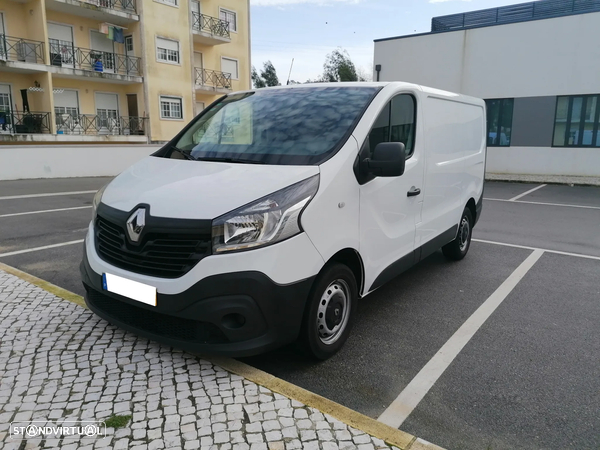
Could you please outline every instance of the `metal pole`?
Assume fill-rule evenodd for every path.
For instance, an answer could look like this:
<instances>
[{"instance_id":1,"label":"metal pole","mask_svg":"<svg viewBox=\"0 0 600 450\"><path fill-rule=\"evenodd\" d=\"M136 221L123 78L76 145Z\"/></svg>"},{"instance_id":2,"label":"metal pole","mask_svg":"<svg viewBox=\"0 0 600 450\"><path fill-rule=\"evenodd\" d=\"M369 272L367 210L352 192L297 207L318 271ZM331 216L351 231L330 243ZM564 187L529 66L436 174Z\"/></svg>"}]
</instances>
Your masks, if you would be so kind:
<instances>
[{"instance_id":1,"label":"metal pole","mask_svg":"<svg viewBox=\"0 0 600 450\"><path fill-rule=\"evenodd\" d=\"M286 85L289 85L291 75L292 67L293 69L294 58L292 58L292 60L289 72L287 81Z\"/></svg>"}]
</instances>

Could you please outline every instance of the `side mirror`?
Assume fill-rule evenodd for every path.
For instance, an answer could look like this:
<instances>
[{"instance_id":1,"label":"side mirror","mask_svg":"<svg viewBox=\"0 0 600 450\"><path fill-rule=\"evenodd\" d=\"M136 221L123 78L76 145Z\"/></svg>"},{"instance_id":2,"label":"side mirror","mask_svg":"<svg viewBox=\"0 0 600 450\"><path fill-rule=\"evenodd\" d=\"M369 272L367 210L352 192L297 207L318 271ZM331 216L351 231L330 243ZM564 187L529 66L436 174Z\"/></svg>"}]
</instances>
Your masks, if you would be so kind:
<instances>
[{"instance_id":1,"label":"side mirror","mask_svg":"<svg viewBox=\"0 0 600 450\"><path fill-rule=\"evenodd\" d=\"M405 145L400 142L386 142L384 143L379 143L375 148L371 159L368 158L362 161L366 170L376 176L385 177L391 177L400 176L404 173L405 167Z\"/></svg>"}]
</instances>

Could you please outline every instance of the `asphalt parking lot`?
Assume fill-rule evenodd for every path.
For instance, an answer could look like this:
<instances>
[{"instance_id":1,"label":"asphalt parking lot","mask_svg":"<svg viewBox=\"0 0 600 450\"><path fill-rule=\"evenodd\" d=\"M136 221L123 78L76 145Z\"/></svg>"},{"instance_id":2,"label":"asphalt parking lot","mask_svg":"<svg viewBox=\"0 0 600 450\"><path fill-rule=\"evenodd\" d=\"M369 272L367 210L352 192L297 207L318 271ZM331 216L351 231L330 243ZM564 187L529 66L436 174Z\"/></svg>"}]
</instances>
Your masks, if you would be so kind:
<instances>
[{"instance_id":1,"label":"asphalt parking lot","mask_svg":"<svg viewBox=\"0 0 600 450\"><path fill-rule=\"evenodd\" d=\"M385 413L403 430L450 449L561 448L600 449L600 339L598 321L600 314L600 188L493 182L486 183L483 215L474 232L475 240L465 261L448 263L439 252L361 301L350 340L338 355L323 363L310 362L291 347L243 361L376 419ZM0 261L82 295L78 269L82 245L91 215L93 193L110 179L94 178L90 179L0 181ZM390 404L406 411L407 402L412 404L404 416L389 411Z\"/></svg>"}]
</instances>

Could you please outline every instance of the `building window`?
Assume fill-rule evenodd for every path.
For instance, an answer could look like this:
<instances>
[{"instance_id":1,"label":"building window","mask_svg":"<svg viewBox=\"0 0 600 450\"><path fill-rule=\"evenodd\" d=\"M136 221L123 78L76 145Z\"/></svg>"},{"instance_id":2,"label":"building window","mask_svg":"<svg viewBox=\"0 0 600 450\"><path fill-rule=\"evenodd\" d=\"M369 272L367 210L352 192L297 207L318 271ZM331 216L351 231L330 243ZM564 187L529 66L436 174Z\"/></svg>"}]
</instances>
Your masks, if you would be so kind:
<instances>
[{"instance_id":1,"label":"building window","mask_svg":"<svg viewBox=\"0 0 600 450\"><path fill-rule=\"evenodd\" d=\"M221 60L221 70L222 72L231 74L231 79L235 80L239 80L238 65L238 61L230 58L222 57Z\"/></svg>"},{"instance_id":2,"label":"building window","mask_svg":"<svg viewBox=\"0 0 600 450\"><path fill-rule=\"evenodd\" d=\"M486 100L487 114L487 131L488 133L487 146L510 146L512 126L513 111L514 99L494 99L492 100Z\"/></svg>"},{"instance_id":3,"label":"building window","mask_svg":"<svg viewBox=\"0 0 600 450\"><path fill-rule=\"evenodd\" d=\"M177 41L156 37L157 56L157 60L163 62L174 64L179 64L180 62L179 42Z\"/></svg>"},{"instance_id":4,"label":"building window","mask_svg":"<svg viewBox=\"0 0 600 450\"><path fill-rule=\"evenodd\" d=\"M558 97L555 118L555 124L553 141L553 145L559 147L600 147L600 133L599 129L600 117L600 95L587 95L585 96L564 96Z\"/></svg>"},{"instance_id":5,"label":"building window","mask_svg":"<svg viewBox=\"0 0 600 450\"><path fill-rule=\"evenodd\" d=\"M162 119L183 119L182 106L182 99L177 97L160 96L160 113Z\"/></svg>"},{"instance_id":6,"label":"building window","mask_svg":"<svg viewBox=\"0 0 600 450\"><path fill-rule=\"evenodd\" d=\"M237 32L237 16L236 12L229 10L221 8L219 10L219 18L229 23L229 31L233 32Z\"/></svg>"},{"instance_id":7,"label":"building window","mask_svg":"<svg viewBox=\"0 0 600 450\"><path fill-rule=\"evenodd\" d=\"M163 3L169 5L176 6L178 5L178 1L176 0L154 0L160 3Z\"/></svg>"}]
</instances>

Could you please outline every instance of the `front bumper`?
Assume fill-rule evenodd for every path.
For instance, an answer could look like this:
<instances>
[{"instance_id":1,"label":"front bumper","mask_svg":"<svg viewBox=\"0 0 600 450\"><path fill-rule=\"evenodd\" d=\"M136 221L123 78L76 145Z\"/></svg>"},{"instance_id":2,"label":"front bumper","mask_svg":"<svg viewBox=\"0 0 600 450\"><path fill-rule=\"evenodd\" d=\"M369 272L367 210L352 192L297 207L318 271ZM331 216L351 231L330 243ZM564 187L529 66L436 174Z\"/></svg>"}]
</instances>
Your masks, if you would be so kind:
<instances>
[{"instance_id":1,"label":"front bumper","mask_svg":"<svg viewBox=\"0 0 600 450\"><path fill-rule=\"evenodd\" d=\"M151 306L102 290L102 276L91 268L85 248L80 270L86 292L85 301L89 308L98 315L115 325L159 342L191 352L232 356L249 356L268 351L296 340L299 333L305 306L315 275L293 284L279 285L266 275L257 271L244 271L218 274L206 277L182 292L174 294L157 293L157 307Z\"/></svg>"}]
</instances>

